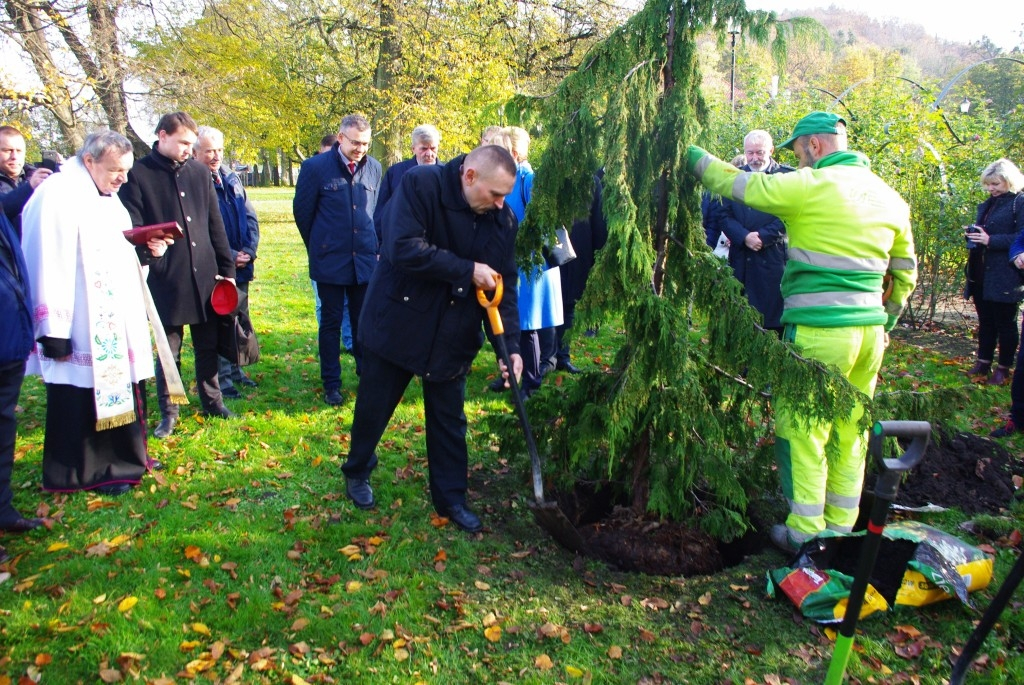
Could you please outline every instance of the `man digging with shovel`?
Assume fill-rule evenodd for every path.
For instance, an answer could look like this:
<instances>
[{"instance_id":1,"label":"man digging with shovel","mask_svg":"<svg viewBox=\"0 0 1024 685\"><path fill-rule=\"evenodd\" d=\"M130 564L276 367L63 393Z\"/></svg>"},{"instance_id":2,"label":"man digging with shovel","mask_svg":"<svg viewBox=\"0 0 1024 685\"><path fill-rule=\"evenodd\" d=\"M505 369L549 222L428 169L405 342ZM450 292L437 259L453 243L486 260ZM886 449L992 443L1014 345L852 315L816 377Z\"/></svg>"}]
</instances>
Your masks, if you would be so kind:
<instances>
[{"instance_id":1,"label":"man digging with shovel","mask_svg":"<svg viewBox=\"0 0 1024 685\"><path fill-rule=\"evenodd\" d=\"M499 277L503 278L505 297L500 305L501 317L508 325L504 337L517 378L521 372L514 249L518 221L503 200L515 184L516 166L509 152L498 146L483 146L444 165L420 165L407 172L383 215L380 260L367 289L358 330L364 358L352 425L350 453L342 469L346 478L346 494L358 508L369 509L376 506L369 479L378 462L376 448L399 401L414 374L422 378L430 494L435 510L471 534L483 529L479 518L465 505L468 478L467 421L463 408L466 376L483 342L482 321L486 312L477 302L476 289L494 290Z\"/></svg>"}]
</instances>

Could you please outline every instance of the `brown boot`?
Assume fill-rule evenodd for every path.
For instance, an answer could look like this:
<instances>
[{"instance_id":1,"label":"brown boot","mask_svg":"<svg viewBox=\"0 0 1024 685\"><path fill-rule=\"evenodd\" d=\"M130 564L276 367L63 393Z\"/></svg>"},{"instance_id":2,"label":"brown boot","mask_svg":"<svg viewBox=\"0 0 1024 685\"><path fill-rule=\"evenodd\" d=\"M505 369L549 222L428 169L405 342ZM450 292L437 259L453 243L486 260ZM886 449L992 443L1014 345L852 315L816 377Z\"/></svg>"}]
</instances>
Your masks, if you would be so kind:
<instances>
[{"instance_id":1,"label":"brown boot","mask_svg":"<svg viewBox=\"0 0 1024 685\"><path fill-rule=\"evenodd\" d=\"M991 377L988 379L988 385L999 386L1005 385L1010 379L1010 371L1008 367L1002 366L997 366Z\"/></svg>"},{"instance_id":2,"label":"brown boot","mask_svg":"<svg viewBox=\"0 0 1024 685\"><path fill-rule=\"evenodd\" d=\"M969 376L977 376L981 375L988 376L991 369L991 362L989 361L978 360L966 373Z\"/></svg>"}]
</instances>

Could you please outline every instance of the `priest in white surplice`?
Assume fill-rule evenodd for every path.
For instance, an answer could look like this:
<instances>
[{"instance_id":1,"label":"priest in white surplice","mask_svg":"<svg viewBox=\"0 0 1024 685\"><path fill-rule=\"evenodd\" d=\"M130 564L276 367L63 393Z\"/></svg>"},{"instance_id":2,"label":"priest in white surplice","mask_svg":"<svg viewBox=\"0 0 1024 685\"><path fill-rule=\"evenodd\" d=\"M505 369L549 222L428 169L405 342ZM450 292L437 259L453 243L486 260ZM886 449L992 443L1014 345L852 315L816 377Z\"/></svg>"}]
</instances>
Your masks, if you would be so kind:
<instances>
[{"instance_id":1,"label":"priest in white surplice","mask_svg":"<svg viewBox=\"0 0 1024 685\"><path fill-rule=\"evenodd\" d=\"M126 493L150 467L146 443L144 379L154 376L153 355L138 256L122 232L132 228L131 219L116 194L133 163L132 144L120 134L104 130L88 135L81 152L38 188L22 212L23 245L32 288L36 349L29 358L27 372L42 375L47 391L47 412L43 462L43 488L52 491L96 490L108 494ZM148 242L150 255L157 260L166 249L167 241L158 239Z\"/></svg>"}]
</instances>

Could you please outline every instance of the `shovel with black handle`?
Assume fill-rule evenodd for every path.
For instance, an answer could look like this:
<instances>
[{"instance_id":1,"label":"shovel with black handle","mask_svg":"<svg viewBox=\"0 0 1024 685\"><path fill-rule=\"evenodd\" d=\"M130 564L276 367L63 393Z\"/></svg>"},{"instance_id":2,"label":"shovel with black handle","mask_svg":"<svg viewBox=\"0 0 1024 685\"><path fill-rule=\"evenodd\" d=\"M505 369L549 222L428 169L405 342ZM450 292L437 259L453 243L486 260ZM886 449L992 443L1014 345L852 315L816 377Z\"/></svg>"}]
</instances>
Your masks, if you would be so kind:
<instances>
[{"instance_id":1,"label":"shovel with black handle","mask_svg":"<svg viewBox=\"0 0 1024 685\"><path fill-rule=\"evenodd\" d=\"M478 287L477 292L478 301L486 310L496 346L508 373L508 380L513 399L522 428L531 460L534 500L530 507L538 524L544 529L557 541L571 551L580 552L584 547L584 542L581 534L561 510L555 502L545 501L544 496L540 457L528 419L527 413L503 335L504 329L498 308L501 302L503 293L503 281L498 274L493 297L488 299L486 292Z\"/></svg>"},{"instance_id":2,"label":"shovel with black handle","mask_svg":"<svg viewBox=\"0 0 1024 685\"><path fill-rule=\"evenodd\" d=\"M881 421L875 423L870 432L869 453L877 462L881 469L876 482L874 499L865 537L862 544L858 566L851 588L847 604L824 685L840 685L843 681L847 664L853 647L856 628L869 580L874 568L890 505L895 499L902 476L921 461L930 439L931 425L924 421ZM900 459L884 459L884 448L885 437L909 438L913 441Z\"/></svg>"}]
</instances>

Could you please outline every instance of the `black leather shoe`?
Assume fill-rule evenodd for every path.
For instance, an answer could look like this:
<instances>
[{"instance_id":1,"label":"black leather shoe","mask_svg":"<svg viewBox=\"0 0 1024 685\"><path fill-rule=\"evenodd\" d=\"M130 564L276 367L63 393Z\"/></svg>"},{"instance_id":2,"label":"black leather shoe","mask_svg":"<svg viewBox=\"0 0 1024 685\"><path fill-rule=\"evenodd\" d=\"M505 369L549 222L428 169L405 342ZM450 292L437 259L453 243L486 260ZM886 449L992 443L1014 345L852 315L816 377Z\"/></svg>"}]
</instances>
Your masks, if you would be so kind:
<instances>
[{"instance_id":1,"label":"black leather shoe","mask_svg":"<svg viewBox=\"0 0 1024 685\"><path fill-rule=\"evenodd\" d=\"M233 418L237 416L236 414L223 405L219 405L202 410L206 416L214 418L225 418L223 419Z\"/></svg>"},{"instance_id":2,"label":"black leather shoe","mask_svg":"<svg viewBox=\"0 0 1024 685\"><path fill-rule=\"evenodd\" d=\"M43 519L39 518L29 518L20 517L12 521L0 522L0 531L15 533L20 533L33 530L43 525Z\"/></svg>"},{"instance_id":3,"label":"black leather shoe","mask_svg":"<svg viewBox=\"0 0 1024 685\"><path fill-rule=\"evenodd\" d=\"M176 424L177 419L176 417L165 416L161 420L153 432L154 437L160 439L164 439L168 437L172 434Z\"/></svg>"},{"instance_id":4,"label":"black leather shoe","mask_svg":"<svg viewBox=\"0 0 1024 685\"><path fill-rule=\"evenodd\" d=\"M372 489L369 484L368 480L346 478L346 493L349 498L357 508L365 510L371 509L375 506L375 502Z\"/></svg>"},{"instance_id":5,"label":"black leather shoe","mask_svg":"<svg viewBox=\"0 0 1024 685\"><path fill-rule=\"evenodd\" d=\"M148 459L147 466L148 470L153 471L163 470L166 466L160 460L154 459Z\"/></svg>"},{"instance_id":6,"label":"black leather shoe","mask_svg":"<svg viewBox=\"0 0 1024 685\"><path fill-rule=\"evenodd\" d=\"M239 399L243 397L243 396L237 388L233 386L223 387L221 389L221 393L224 398L231 399Z\"/></svg>"},{"instance_id":7,"label":"black leather shoe","mask_svg":"<svg viewBox=\"0 0 1024 685\"><path fill-rule=\"evenodd\" d=\"M577 374L582 373L582 370L577 367L569 361L559 361L556 365L556 369L565 371L571 374Z\"/></svg>"},{"instance_id":8,"label":"black leather shoe","mask_svg":"<svg viewBox=\"0 0 1024 685\"><path fill-rule=\"evenodd\" d=\"M488 385L488 389L493 392L503 392L507 389L505 384L507 380L500 375L495 379Z\"/></svg>"},{"instance_id":9,"label":"black leather shoe","mask_svg":"<svg viewBox=\"0 0 1024 685\"><path fill-rule=\"evenodd\" d=\"M324 402L330 406L340 406L344 403L344 399L340 391L341 390L330 390L325 392L324 397Z\"/></svg>"},{"instance_id":10,"label":"black leather shoe","mask_svg":"<svg viewBox=\"0 0 1024 685\"><path fill-rule=\"evenodd\" d=\"M247 376L244 376L237 382L246 387L253 388L257 388L259 383Z\"/></svg>"},{"instance_id":11,"label":"black leather shoe","mask_svg":"<svg viewBox=\"0 0 1024 685\"><path fill-rule=\"evenodd\" d=\"M475 533L481 531L483 526L479 518L471 511L463 505L453 505L448 507L447 515L448 519L461 529L469 533Z\"/></svg>"},{"instance_id":12,"label":"black leather shoe","mask_svg":"<svg viewBox=\"0 0 1024 685\"><path fill-rule=\"evenodd\" d=\"M114 484L102 486L95 488L94 491L101 494L109 496L118 496L126 494L131 490L132 486L127 483L117 483L119 484Z\"/></svg>"}]
</instances>

